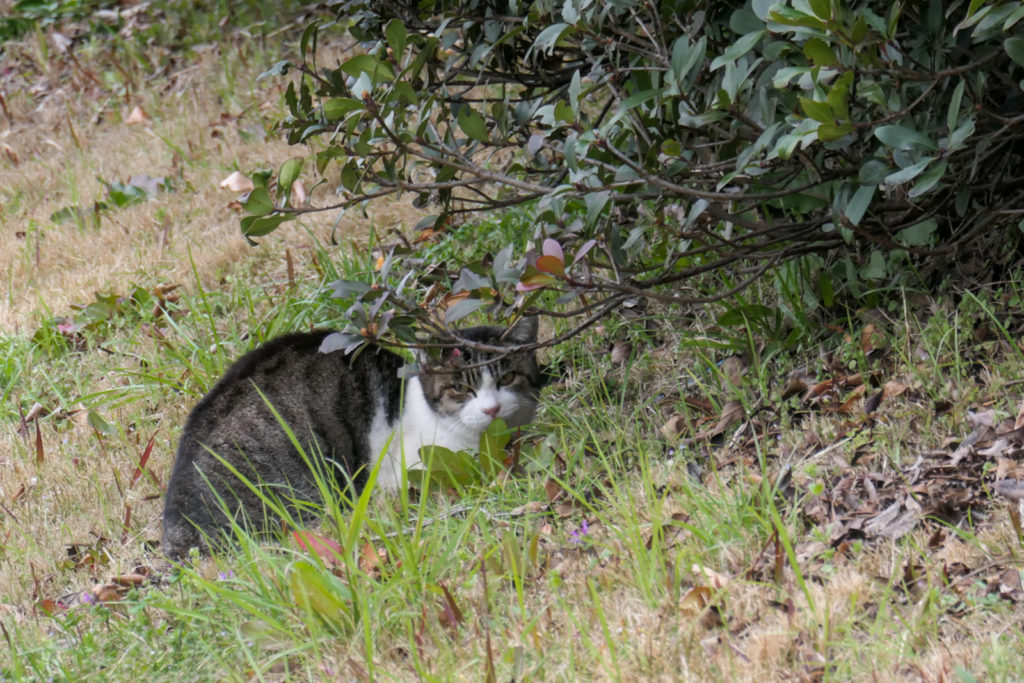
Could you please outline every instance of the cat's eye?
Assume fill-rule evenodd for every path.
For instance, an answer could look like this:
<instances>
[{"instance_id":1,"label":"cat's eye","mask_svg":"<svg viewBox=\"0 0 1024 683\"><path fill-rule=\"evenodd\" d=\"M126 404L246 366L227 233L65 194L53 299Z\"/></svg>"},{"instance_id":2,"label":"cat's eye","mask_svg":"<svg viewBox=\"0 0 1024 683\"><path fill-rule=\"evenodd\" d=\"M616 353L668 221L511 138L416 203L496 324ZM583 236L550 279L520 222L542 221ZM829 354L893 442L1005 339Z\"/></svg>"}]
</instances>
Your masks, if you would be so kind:
<instances>
[{"instance_id":1,"label":"cat's eye","mask_svg":"<svg viewBox=\"0 0 1024 683\"><path fill-rule=\"evenodd\" d=\"M458 395L475 395L476 392L475 387L467 383L461 382L452 385L449 390Z\"/></svg>"},{"instance_id":2,"label":"cat's eye","mask_svg":"<svg viewBox=\"0 0 1024 683\"><path fill-rule=\"evenodd\" d=\"M509 371L501 375L498 380L498 386L507 386L515 382L517 378L517 373L513 371Z\"/></svg>"}]
</instances>

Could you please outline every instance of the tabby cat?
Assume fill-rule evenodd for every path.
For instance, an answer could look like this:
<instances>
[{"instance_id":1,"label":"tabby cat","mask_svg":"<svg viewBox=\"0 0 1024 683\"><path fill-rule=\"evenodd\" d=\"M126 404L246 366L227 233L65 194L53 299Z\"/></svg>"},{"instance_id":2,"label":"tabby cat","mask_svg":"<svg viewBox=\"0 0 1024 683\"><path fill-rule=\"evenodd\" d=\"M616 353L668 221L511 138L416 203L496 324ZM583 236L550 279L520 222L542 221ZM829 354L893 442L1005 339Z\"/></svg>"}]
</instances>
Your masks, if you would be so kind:
<instances>
[{"instance_id":1,"label":"tabby cat","mask_svg":"<svg viewBox=\"0 0 1024 683\"><path fill-rule=\"evenodd\" d=\"M542 377L532 351L492 356L461 348L446 349L435 359L421 353L419 373L403 380L398 373L406 363L404 357L374 346L353 357L339 351L324 353L319 350L329 331L285 335L269 342L239 359L193 410L185 425L168 485L163 516L162 550L171 558L181 557L194 547L208 553L207 539L218 540L230 527L229 516L257 531L273 525L260 497L238 479L238 475L281 494L281 499L319 504L323 502L312 471L281 424L287 424L314 468L325 472L339 488L357 495L366 484L369 471L380 460L377 486L388 491L401 486L403 461L408 470L420 464L419 448L434 444L453 450L476 449L481 434L497 416L514 428L530 422L535 414ZM537 340L537 318L525 318L509 329L486 326L469 328L459 333L470 341L496 346L531 344Z\"/></svg>"}]
</instances>

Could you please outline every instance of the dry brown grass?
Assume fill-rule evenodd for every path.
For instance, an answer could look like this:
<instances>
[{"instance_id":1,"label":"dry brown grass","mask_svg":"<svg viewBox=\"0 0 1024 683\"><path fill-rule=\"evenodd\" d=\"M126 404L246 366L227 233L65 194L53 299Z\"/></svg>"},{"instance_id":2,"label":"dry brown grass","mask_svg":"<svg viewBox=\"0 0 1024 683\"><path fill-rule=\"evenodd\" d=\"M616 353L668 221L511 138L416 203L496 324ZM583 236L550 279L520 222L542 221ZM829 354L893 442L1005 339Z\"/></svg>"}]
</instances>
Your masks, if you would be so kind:
<instances>
[{"instance_id":1,"label":"dry brown grass","mask_svg":"<svg viewBox=\"0 0 1024 683\"><path fill-rule=\"evenodd\" d=\"M43 97L16 96L7 98L10 117L0 133L8 157L0 165L0 186L4 203L22 208L2 214L7 238L0 245L0 258L9 290L0 307L0 324L4 329L24 330L42 307L58 313L129 280L151 284L188 284L194 267L204 282L210 282L246 259L266 259L282 269L285 248L301 254L311 245L305 228L326 242L337 217L329 212L308 214L271 236L258 251L249 247L238 231L239 210L229 207L236 195L218 185L233 169L274 168L296 152L272 135L245 141L239 131L264 128L269 120L262 109L278 110L281 85L270 78L225 102L226 83L217 82L223 59L211 49L159 87L138 91L130 101L108 105L74 93L83 84L51 84L41 75ZM99 180L127 182L134 173L170 178L176 190L105 215L98 230L82 231L70 221L55 226L49 219L54 212L69 205L89 206L107 195ZM343 240L365 241L371 223L383 231L415 221L416 212L404 201L373 207L368 220L354 210L339 223L336 234ZM134 106L142 107L152 121L134 125L124 123ZM235 77L248 84L253 77L251 67Z\"/></svg>"}]
</instances>

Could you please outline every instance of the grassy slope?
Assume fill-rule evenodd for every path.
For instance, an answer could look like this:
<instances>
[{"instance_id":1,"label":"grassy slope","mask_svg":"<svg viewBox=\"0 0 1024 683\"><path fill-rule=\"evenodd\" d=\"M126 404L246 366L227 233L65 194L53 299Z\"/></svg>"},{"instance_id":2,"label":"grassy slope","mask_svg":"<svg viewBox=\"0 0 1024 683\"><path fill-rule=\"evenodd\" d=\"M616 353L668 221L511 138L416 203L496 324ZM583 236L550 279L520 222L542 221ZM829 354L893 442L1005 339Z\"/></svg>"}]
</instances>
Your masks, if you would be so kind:
<instances>
[{"instance_id":1,"label":"grassy slope","mask_svg":"<svg viewBox=\"0 0 1024 683\"><path fill-rule=\"evenodd\" d=\"M277 108L280 82L253 78L279 55L237 38L192 51L154 77L87 43L69 64L31 37L9 49L25 80L5 83L6 117L0 152L0 247L8 294L2 305L4 426L0 433L0 621L10 645L0 656L5 675L76 679L425 678L480 680L492 666L500 680L850 678L927 680L1013 677L1021 655L1016 607L985 582L1019 566L1020 545L1002 506L934 541L934 526L891 541L876 538L828 549L828 534L804 519L808 502L847 473L861 481L926 452L949 452L945 437L968 433L967 411L993 407L1000 418L1015 415L1020 360L1000 337L979 345L970 335L982 314L966 305L898 314L888 325L873 317L890 351L875 358L860 341L867 320L847 320L830 344L848 371L874 372L910 387L856 429L861 402L848 414L799 410L781 397L786 375L803 361L817 381L834 375L812 349L755 362L730 379L709 360L724 355L708 345L710 319L658 314L654 339L617 320L553 354L567 372L548 392L525 473L456 500L377 501L365 512L341 513L320 532L352 544L332 575L300 548L278 550L245 544L239 554L212 560L106 606L75 605L49 618L42 607L155 561L146 544L159 536L159 496L186 411L226 364L257 337L330 320L321 285L338 269L358 271L337 249L324 249L331 218L281 230L254 251L239 239L231 193L217 186L230 171L290 157L285 144L253 134L266 123L261 105ZM179 285L169 318L130 303L82 336L78 353L36 331L100 294L126 294L134 287ZM98 227L51 222L53 211L106 197L103 184L140 173L171 178L175 191L105 214ZM723 405L738 400L752 419L731 426L715 446L702 440L672 449L657 429L678 410L690 436L714 424ZM405 207L380 207L371 221L386 230L412 219ZM634 355L625 363L605 353L611 340L632 340ZM155 444L144 475L133 483L133 473L151 435ZM724 332L750 336L759 349L767 330L752 326ZM372 223L352 220L341 231L363 239ZM130 126L122 122L137 104L152 122ZM23 426L18 418L39 403L45 416ZM684 395L711 402L708 413L684 406ZM456 501L470 504L468 513L445 514ZM291 252L296 276L289 282L285 252ZM857 389L841 387L835 406ZM778 478L791 472L792 492Z\"/></svg>"}]
</instances>

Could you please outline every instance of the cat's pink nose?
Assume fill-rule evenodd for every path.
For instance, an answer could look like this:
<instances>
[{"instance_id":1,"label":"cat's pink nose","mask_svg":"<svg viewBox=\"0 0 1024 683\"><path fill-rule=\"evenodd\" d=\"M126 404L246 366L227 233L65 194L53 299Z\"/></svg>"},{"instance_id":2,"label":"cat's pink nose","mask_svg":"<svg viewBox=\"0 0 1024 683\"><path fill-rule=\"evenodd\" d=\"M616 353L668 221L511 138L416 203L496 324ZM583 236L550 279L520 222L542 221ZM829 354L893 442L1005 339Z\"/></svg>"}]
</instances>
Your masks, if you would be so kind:
<instances>
[{"instance_id":1,"label":"cat's pink nose","mask_svg":"<svg viewBox=\"0 0 1024 683\"><path fill-rule=\"evenodd\" d=\"M497 416L500 409L500 405L494 405L494 406L483 409L483 412L493 419Z\"/></svg>"}]
</instances>

